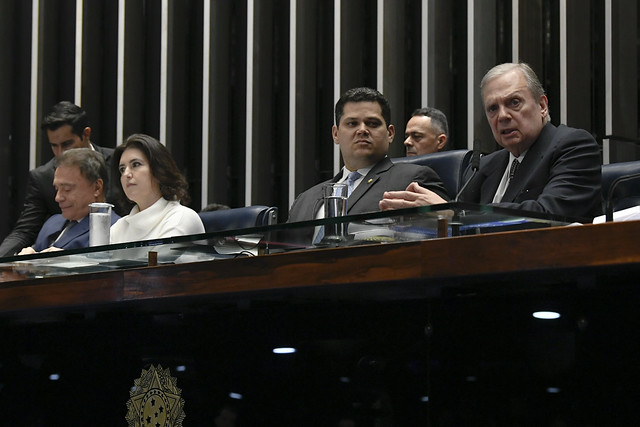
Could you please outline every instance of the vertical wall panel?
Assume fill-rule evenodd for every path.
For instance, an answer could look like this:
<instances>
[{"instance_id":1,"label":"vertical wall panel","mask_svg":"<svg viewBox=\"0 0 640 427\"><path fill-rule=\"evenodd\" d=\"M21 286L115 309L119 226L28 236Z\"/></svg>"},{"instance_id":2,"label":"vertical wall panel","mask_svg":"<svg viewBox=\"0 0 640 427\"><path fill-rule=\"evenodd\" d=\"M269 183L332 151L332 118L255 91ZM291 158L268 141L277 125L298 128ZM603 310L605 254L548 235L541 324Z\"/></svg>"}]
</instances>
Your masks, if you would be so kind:
<instances>
[{"instance_id":1,"label":"vertical wall panel","mask_svg":"<svg viewBox=\"0 0 640 427\"><path fill-rule=\"evenodd\" d=\"M429 51L426 61L428 68L428 82L429 100L419 107L431 106L439 109L446 114L449 124L449 148L467 148L465 137L466 129L464 117L460 118L456 115L453 107L455 103L455 90L454 81L459 72L463 74L464 69L452 69L452 61L456 53L453 46L454 29L447 23L453 21L453 10L456 6L452 2L444 0L429 0L429 37L428 41ZM458 129L462 129L461 133Z\"/></svg>"},{"instance_id":2,"label":"vertical wall panel","mask_svg":"<svg viewBox=\"0 0 640 427\"><path fill-rule=\"evenodd\" d=\"M384 1L384 14L383 31L384 37L383 46L383 93L389 101L391 109L391 124L395 126L396 135L389 149L389 157L402 157L405 153L403 142L406 120L411 111L408 111L404 81L405 81L405 68L407 64L407 58L405 54L405 39L404 35L405 11L404 2ZM418 85L416 92L420 93Z\"/></svg>"},{"instance_id":3,"label":"vertical wall panel","mask_svg":"<svg viewBox=\"0 0 640 427\"><path fill-rule=\"evenodd\" d=\"M176 162L188 181L193 206L198 210L201 206L201 165L200 158L202 143L202 102L203 18L203 5L202 1L169 2L167 25L167 66L165 108L166 112L163 119L162 106L164 100L160 99L159 125L167 130L165 143L173 155Z\"/></svg>"},{"instance_id":4,"label":"vertical wall panel","mask_svg":"<svg viewBox=\"0 0 640 427\"><path fill-rule=\"evenodd\" d=\"M82 45L83 52L82 57L81 105L88 113L91 130L91 141L105 147L114 147L121 142L116 136L118 73L117 55L118 51L118 2L88 2L84 0L82 31L83 36Z\"/></svg>"},{"instance_id":5,"label":"vertical wall panel","mask_svg":"<svg viewBox=\"0 0 640 427\"><path fill-rule=\"evenodd\" d=\"M63 100L74 101L75 77L75 39L76 35L75 6L75 0L64 0L60 1L48 0L41 0L39 14L40 29L39 33L37 102L36 111L36 120L38 128L44 114L56 103ZM36 164L41 164L51 159L53 155L45 135L38 132L37 139L40 143L36 152Z\"/></svg>"},{"instance_id":6,"label":"vertical wall panel","mask_svg":"<svg viewBox=\"0 0 640 427\"><path fill-rule=\"evenodd\" d=\"M236 207L244 204L244 192L239 179L244 173L244 167L240 171L238 167L244 165L244 148L245 128L244 124L245 86L244 62L246 47L245 29L246 21L246 12L244 7L239 7L239 2L228 2L224 0L212 0L211 5L211 41L209 107L209 168L208 172L209 182L208 201L225 204Z\"/></svg>"},{"instance_id":7,"label":"vertical wall panel","mask_svg":"<svg viewBox=\"0 0 640 427\"><path fill-rule=\"evenodd\" d=\"M593 44L591 23L589 18L590 10L590 2L582 0L566 0L566 12L567 18L566 27L567 47L571 45L571 49L566 49L566 110L565 114L567 119L563 122L560 112L551 113L555 123L563 123L570 126L588 129L592 129L594 125L591 121L592 87L597 83L592 80L593 74L591 73L593 60L591 49Z\"/></svg>"},{"instance_id":8,"label":"vertical wall panel","mask_svg":"<svg viewBox=\"0 0 640 427\"><path fill-rule=\"evenodd\" d=\"M208 168L209 164L209 148L210 140L209 136L210 118L210 110L211 95L210 91L211 83L211 24L212 20L211 11L211 0L204 0L203 10L202 53L202 110L201 121L202 127L202 142L201 153L202 157L201 166L201 185L200 189L201 203L201 208L208 204L209 178Z\"/></svg>"},{"instance_id":9,"label":"vertical wall panel","mask_svg":"<svg viewBox=\"0 0 640 427\"><path fill-rule=\"evenodd\" d=\"M333 176L333 159L334 145L331 135L331 127L333 123L333 115L334 95L333 91L334 75L334 33L330 30L333 26L333 8L324 7L325 2L321 0L297 1L296 22L296 83L294 92L296 124L293 138L295 142L295 166L294 187L289 189L293 197L313 185ZM293 201L291 197L284 205L288 207ZM310 139L316 143L310 144Z\"/></svg>"},{"instance_id":10,"label":"vertical wall panel","mask_svg":"<svg viewBox=\"0 0 640 427\"><path fill-rule=\"evenodd\" d=\"M4 61L4 66L0 68L0 138L0 188L5 197L3 207L0 211L0 236L6 235L10 230L22 201L21 192L16 190L25 186L24 177L28 168L29 138L29 110L23 106L28 106L29 97L30 42L31 26L22 19L26 16L30 18L30 14L31 8L31 2L0 1L0 57L5 58L13 58L13 61ZM22 56L14 55L14 52L22 52ZM22 127L23 132L15 132Z\"/></svg>"},{"instance_id":11,"label":"vertical wall panel","mask_svg":"<svg viewBox=\"0 0 640 427\"><path fill-rule=\"evenodd\" d=\"M639 121L639 80L640 76L638 55L640 55L638 44L639 36L639 11L638 2L633 0L624 0L622 1L612 1L612 22L612 53L612 89L606 96L613 100L611 114L612 134L617 137L612 139L610 156L612 162L626 161L639 158L640 154Z\"/></svg>"},{"instance_id":12,"label":"vertical wall panel","mask_svg":"<svg viewBox=\"0 0 640 427\"><path fill-rule=\"evenodd\" d=\"M271 204L279 198L275 193L287 188L288 181L286 173L288 160L288 79L288 19L288 1L280 0L272 2L255 2L254 25L253 39L254 37L253 56L253 105L248 113L252 115L250 147L252 151L251 163L246 166L251 173L246 175L250 180L252 194L244 196L246 204Z\"/></svg>"},{"instance_id":13,"label":"vertical wall panel","mask_svg":"<svg viewBox=\"0 0 640 427\"><path fill-rule=\"evenodd\" d=\"M75 27L76 31L75 38L75 73L74 84L74 103L78 105L82 105L82 83L83 61L82 62L83 54L83 42L84 0L76 0L76 12Z\"/></svg>"},{"instance_id":14,"label":"vertical wall panel","mask_svg":"<svg viewBox=\"0 0 640 427\"><path fill-rule=\"evenodd\" d=\"M505 13L504 9L499 7L497 1L475 1L475 6L473 10L473 19L475 24L473 30L473 64L467 64L467 71L473 79L473 85L466 89L471 93L467 94L473 116L466 119L469 124L466 137L467 148L473 148L473 142L476 138L481 141L482 152L487 153L494 151L497 146L486 119L479 88L482 77L491 67L498 63L510 60L510 51L500 44L501 37L505 32L505 26L500 24L503 20Z\"/></svg>"}]
</instances>

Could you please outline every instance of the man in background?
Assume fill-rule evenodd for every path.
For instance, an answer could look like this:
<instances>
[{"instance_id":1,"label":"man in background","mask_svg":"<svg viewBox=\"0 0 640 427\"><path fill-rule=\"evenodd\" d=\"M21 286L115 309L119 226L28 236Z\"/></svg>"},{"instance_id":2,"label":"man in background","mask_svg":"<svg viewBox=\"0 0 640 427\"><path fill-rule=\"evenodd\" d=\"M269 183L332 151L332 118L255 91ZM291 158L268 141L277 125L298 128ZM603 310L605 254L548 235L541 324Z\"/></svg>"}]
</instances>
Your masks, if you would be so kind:
<instances>
[{"instance_id":1,"label":"man in background","mask_svg":"<svg viewBox=\"0 0 640 427\"><path fill-rule=\"evenodd\" d=\"M87 113L81 108L66 100L54 105L40 126L46 133L52 150L55 157L48 162L30 171L22 211L13 229L0 245L0 256L12 256L20 250L33 244L45 221L52 215L61 213L60 208L55 199L56 193L52 184L56 167L57 157L67 150L74 148L89 148L96 151L102 155L108 167L114 149L100 147L90 142L91 130L88 124ZM127 209L116 206L116 212L123 212ZM110 192L107 188L107 200L110 200Z\"/></svg>"},{"instance_id":2,"label":"man in background","mask_svg":"<svg viewBox=\"0 0 640 427\"><path fill-rule=\"evenodd\" d=\"M415 156L432 153L445 150L448 139L448 124L447 119L444 113L436 108L427 107L415 110L406 125L404 143L406 150L406 156Z\"/></svg>"},{"instance_id":3,"label":"man in background","mask_svg":"<svg viewBox=\"0 0 640 427\"><path fill-rule=\"evenodd\" d=\"M104 189L108 179L108 174L102 154L88 148L78 148L65 151L57 157L57 163L53 183L56 193L55 199L62 213L53 215L45 222L38 235L34 245L23 249L19 254L21 255L65 249L85 248L89 246L89 204L105 201ZM112 211L111 225L120 217Z\"/></svg>"}]
</instances>

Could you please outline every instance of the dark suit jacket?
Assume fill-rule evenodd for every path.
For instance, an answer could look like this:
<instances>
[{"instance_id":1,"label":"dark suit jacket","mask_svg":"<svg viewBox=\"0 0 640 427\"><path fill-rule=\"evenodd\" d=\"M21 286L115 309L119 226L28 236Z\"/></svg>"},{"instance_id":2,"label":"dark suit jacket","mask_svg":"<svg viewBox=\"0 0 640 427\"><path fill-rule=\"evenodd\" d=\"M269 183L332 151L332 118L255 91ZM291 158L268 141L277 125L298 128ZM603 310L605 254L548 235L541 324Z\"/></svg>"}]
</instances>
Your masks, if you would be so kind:
<instances>
[{"instance_id":1,"label":"dark suit jacket","mask_svg":"<svg viewBox=\"0 0 640 427\"><path fill-rule=\"evenodd\" d=\"M55 199L55 190L53 186L53 182L57 159L53 158L48 162L30 171L25 196L23 210L12 231L4 240L0 246L0 256L11 256L25 247L29 247L34 243L39 232L47 218L52 215L62 213ZM93 145L94 149L103 155L109 174L111 170L110 166L113 149ZM109 182L106 186L106 200L115 205L112 200L114 180L109 176ZM120 213L124 211L120 208L116 208L116 212Z\"/></svg>"},{"instance_id":2,"label":"dark suit jacket","mask_svg":"<svg viewBox=\"0 0 640 427\"><path fill-rule=\"evenodd\" d=\"M601 214L602 206L601 197L601 160L599 146L592 136L584 130L571 128L563 125L556 127L548 122L537 139L529 149L516 175L506 190L502 200L497 206L559 215L591 221L593 217ZM479 170L458 199L464 201L485 204L491 204L508 162L509 153L503 149L481 158Z\"/></svg>"},{"instance_id":3,"label":"dark suit jacket","mask_svg":"<svg viewBox=\"0 0 640 427\"><path fill-rule=\"evenodd\" d=\"M347 214L355 214L379 211L379 203L385 191L405 190L410 183L415 181L422 186L435 192L448 201L449 197L439 176L429 167L412 164L402 163L394 164L386 157L375 165L363 179L347 200ZM322 197L322 187L325 183L338 181L342 175L342 171L331 180L319 184L300 194L294 202L290 210L288 222L295 222L315 219Z\"/></svg>"},{"instance_id":4,"label":"dark suit jacket","mask_svg":"<svg viewBox=\"0 0 640 427\"><path fill-rule=\"evenodd\" d=\"M55 242L55 247L62 249L73 249L89 247L90 238L89 227L89 216L87 216L63 234L61 238ZM32 247L37 253L48 248L62 230L66 223L66 219L61 214L57 214L50 217L44 224L37 237L36 242ZM121 217L112 211L111 220L111 225Z\"/></svg>"}]
</instances>

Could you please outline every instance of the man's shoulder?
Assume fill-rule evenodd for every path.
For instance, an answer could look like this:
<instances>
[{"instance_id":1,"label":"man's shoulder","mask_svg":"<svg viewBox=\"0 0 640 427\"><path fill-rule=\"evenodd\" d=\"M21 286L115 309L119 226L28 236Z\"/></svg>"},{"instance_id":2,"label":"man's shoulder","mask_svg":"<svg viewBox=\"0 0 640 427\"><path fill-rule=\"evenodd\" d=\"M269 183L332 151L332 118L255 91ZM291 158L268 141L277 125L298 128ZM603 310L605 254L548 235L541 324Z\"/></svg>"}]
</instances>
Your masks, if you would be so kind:
<instances>
[{"instance_id":1,"label":"man's shoulder","mask_svg":"<svg viewBox=\"0 0 640 427\"><path fill-rule=\"evenodd\" d=\"M543 129L535 143L531 146L530 151L533 153L563 153L576 147L580 147L588 149L592 151L599 151L600 149L593 135L584 129L570 127L562 124L558 126L548 123Z\"/></svg>"},{"instance_id":2,"label":"man's shoulder","mask_svg":"<svg viewBox=\"0 0 640 427\"><path fill-rule=\"evenodd\" d=\"M49 217L44 223L42 228L48 227L49 226L53 226L60 225L66 222L66 218L63 217L62 214L54 214Z\"/></svg>"},{"instance_id":3,"label":"man's shoulder","mask_svg":"<svg viewBox=\"0 0 640 427\"><path fill-rule=\"evenodd\" d=\"M299 194L298 198L309 195L310 194L314 194L321 190L322 187L328 183L332 182L331 178L330 180L326 180L319 183L311 187Z\"/></svg>"},{"instance_id":4,"label":"man's shoulder","mask_svg":"<svg viewBox=\"0 0 640 427\"><path fill-rule=\"evenodd\" d=\"M99 152L104 156L106 162L111 157L114 151L114 149L113 148L103 147L92 143L95 150Z\"/></svg>"},{"instance_id":5,"label":"man's shoulder","mask_svg":"<svg viewBox=\"0 0 640 427\"><path fill-rule=\"evenodd\" d=\"M550 123L548 123L543 129L539 138L539 139L543 139L547 138L552 140L569 141L576 139L583 140L595 143L595 139L591 133L584 129L567 126L563 124L556 126Z\"/></svg>"},{"instance_id":6,"label":"man's shoulder","mask_svg":"<svg viewBox=\"0 0 640 427\"><path fill-rule=\"evenodd\" d=\"M52 182L55 170L55 166L56 162L55 158L52 158L46 163L35 168L30 170L29 173L34 179L41 179L44 177L48 179L50 176Z\"/></svg>"},{"instance_id":7,"label":"man's shoulder","mask_svg":"<svg viewBox=\"0 0 640 427\"><path fill-rule=\"evenodd\" d=\"M392 167L395 172L402 171L412 171L412 172L424 170L430 168L428 167L429 166L412 163L397 162L399 163L392 163Z\"/></svg>"},{"instance_id":8,"label":"man's shoulder","mask_svg":"<svg viewBox=\"0 0 640 427\"><path fill-rule=\"evenodd\" d=\"M389 161L390 164L387 170L382 172L389 172L389 177L407 176L411 177L424 176L431 176L436 174L432 167L415 163L407 163L403 162L393 163Z\"/></svg>"}]
</instances>

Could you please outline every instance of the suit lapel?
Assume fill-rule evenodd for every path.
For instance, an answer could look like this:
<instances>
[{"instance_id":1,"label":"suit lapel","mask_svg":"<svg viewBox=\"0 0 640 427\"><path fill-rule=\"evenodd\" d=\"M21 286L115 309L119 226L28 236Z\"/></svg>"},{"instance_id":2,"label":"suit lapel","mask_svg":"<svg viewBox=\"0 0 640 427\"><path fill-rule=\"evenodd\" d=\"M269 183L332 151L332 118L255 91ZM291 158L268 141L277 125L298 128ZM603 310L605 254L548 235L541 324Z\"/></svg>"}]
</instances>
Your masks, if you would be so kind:
<instances>
[{"instance_id":1,"label":"suit lapel","mask_svg":"<svg viewBox=\"0 0 640 427\"><path fill-rule=\"evenodd\" d=\"M543 129L537 140L532 144L518 169L517 173L509 184L502 199L505 202L512 202L516 201L516 197L523 192L529 183L534 170L541 161L547 151L547 146L551 139L547 137L552 127L552 124L547 124Z\"/></svg>"},{"instance_id":2,"label":"suit lapel","mask_svg":"<svg viewBox=\"0 0 640 427\"><path fill-rule=\"evenodd\" d=\"M61 238L56 242L54 246L63 249L73 240L84 234L89 232L89 216L86 216L83 220L73 226L73 227L63 234Z\"/></svg>"},{"instance_id":3,"label":"suit lapel","mask_svg":"<svg viewBox=\"0 0 640 427\"><path fill-rule=\"evenodd\" d=\"M347 212L349 212L357 203L380 179L380 174L385 172L391 168L394 164L386 157L375 165L363 179L350 196L347 202Z\"/></svg>"},{"instance_id":4,"label":"suit lapel","mask_svg":"<svg viewBox=\"0 0 640 427\"><path fill-rule=\"evenodd\" d=\"M59 214L53 216L47 221L43 227L43 238L38 239L35 246L41 246L40 250L44 249L51 245L59 235L61 231L64 227L66 223L66 219Z\"/></svg>"}]
</instances>

